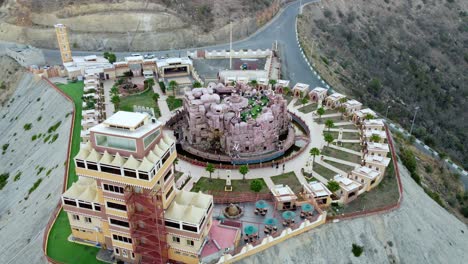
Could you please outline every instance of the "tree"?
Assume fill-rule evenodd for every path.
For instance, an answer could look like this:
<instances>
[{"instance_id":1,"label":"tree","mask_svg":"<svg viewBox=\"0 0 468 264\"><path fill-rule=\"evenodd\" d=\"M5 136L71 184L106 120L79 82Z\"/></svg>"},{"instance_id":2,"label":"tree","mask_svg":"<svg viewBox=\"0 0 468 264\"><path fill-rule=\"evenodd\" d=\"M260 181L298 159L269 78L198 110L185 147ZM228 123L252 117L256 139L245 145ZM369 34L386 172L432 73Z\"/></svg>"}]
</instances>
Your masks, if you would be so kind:
<instances>
[{"instance_id":1,"label":"tree","mask_svg":"<svg viewBox=\"0 0 468 264\"><path fill-rule=\"evenodd\" d=\"M367 120L374 119L374 116L371 114L366 114L365 119Z\"/></svg>"},{"instance_id":2,"label":"tree","mask_svg":"<svg viewBox=\"0 0 468 264\"><path fill-rule=\"evenodd\" d=\"M328 147L330 143L334 141L334 138L332 134L328 133L327 133L325 134L324 135L324 139L327 143L327 145Z\"/></svg>"},{"instance_id":3,"label":"tree","mask_svg":"<svg viewBox=\"0 0 468 264\"><path fill-rule=\"evenodd\" d=\"M284 87L283 89L283 93L284 95L288 95L290 91L290 88L288 87Z\"/></svg>"},{"instance_id":4,"label":"tree","mask_svg":"<svg viewBox=\"0 0 468 264\"><path fill-rule=\"evenodd\" d=\"M249 168L248 165L241 165L239 168L239 174L240 172L243 176L243 180L245 180L245 175L249 172Z\"/></svg>"},{"instance_id":5,"label":"tree","mask_svg":"<svg viewBox=\"0 0 468 264\"><path fill-rule=\"evenodd\" d=\"M258 84L257 80L251 80L250 82L250 86L256 88Z\"/></svg>"},{"instance_id":6,"label":"tree","mask_svg":"<svg viewBox=\"0 0 468 264\"><path fill-rule=\"evenodd\" d=\"M380 136L376 134L372 134L370 138L370 141L373 142L379 142L381 141L381 137Z\"/></svg>"},{"instance_id":7,"label":"tree","mask_svg":"<svg viewBox=\"0 0 468 264\"><path fill-rule=\"evenodd\" d=\"M145 90L147 88L152 88L154 86L155 82L153 78L149 78L151 79L147 79L143 82L146 84Z\"/></svg>"},{"instance_id":8,"label":"tree","mask_svg":"<svg viewBox=\"0 0 468 264\"><path fill-rule=\"evenodd\" d=\"M269 80L270 87L272 90L277 82L276 80L271 79L272 80Z\"/></svg>"},{"instance_id":9,"label":"tree","mask_svg":"<svg viewBox=\"0 0 468 264\"><path fill-rule=\"evenodd\" d=\"M110 89L110 94L114 96L115 95L119 96L117 95L119 95L119 90L116 86L112 86L111 91Z\"/></svg>"},{"instance_id":10,"label":"tree","mask_svg":"<svg viewBox=\"0 0 468 264\"><path fill-rule=\"evenodd\" d=\"M257 179L255 179L251 182L250 187L250 189L255 192L260 192L260 191L263 187L261 180Z\"/></svg>"},{"instance_id":11,"label":"tree","mask_svg":"<svg viewBox=\"0 0 468 264\"><path fill-rule=\"evenodd\" d=\"M215 168L213 164L209 163L208 162L205 168L206 171L209 172L209 176L210 182L212 178L211 177L212 174L215 170Z\"/></svg>"},{"instance_id":12,"label":"tree","mask_svg":"<svg viewBox=\"0 0 468 264\"><path fill-rule=\"evenodd\" d=\"M152 95L152 99L156 102L158 101L160 97L159 93L155 93Z\"/></svg>"},{"instance_id":13,"label":"tree","mask_svg":"<svg viewBox=\"0 0 468 264\"><path fill-rule=\"evenodd\" d=\"M119 109L119 105L121 100L119 99L121 98L117 95L113 95L111 99L111 102L114 104L115 110Z\"/></svg>"},{"instance_id":14,"label":"tree","mask_svg":"<svg viewBox=\"0 0 468 264\"><path fill-rule=\"evenodd\" d=\"M340 106L339 109L338 109L341 114L341 119L343 119L344 115L345 112L346 114L346 108L344 106Z\"/></svg>"},{"instance_id":15,"label":"tree","mask_svg":"<svg viewBox=\"0 0 468 264\"><path fill-rule=\"evenodd\" d=\"M192 86L194 88L198 88L202 87L201 83L197 81L195 81Z\"/></svg>"},{"instance_id":16,"label":"tree","mask_svg":"<svg viewBox=\"0 0 468 264\"><path fill-rule=\"evenodd\" d=\"M339 190L340 188L339 183L333 180L330 180L329 182L328 180L327 187L330 191L334 193L335 192Z\"/></svg>"},{"instance_id":17,"label":"tree","mask_svg":"<svg viewBox=\"0 0 468 264\"><path fill-rule=\"evenodd\" d=\"M169 82L169 86L171 90L172 88L173 94L175 97L176 95L176 88L178 87L178 83L174 80L173 80Z\"/></svg>"},{"instance_id":18,"label":"tree","mask_svg":"<svg viewBox=\"0 0 468 264\"><path fill-rule=\"evenodd\" d=\"M319 116L320 121L322 116L325 112L325 111L323 107L321 107L317 109L317 113Z\"/></svg>"},{"instance_id":19,"label":"tree","mask_svg":"<svg viewBox=\"0 0 468 264\"><path fill-rule=\"evenodd\" d=\"M309 153L310 153L311 156L313 156L313 161L315 164L315 157L319 155L320 155L320 150L317 148L315 147L311 149Z\"/></svg>"},{"instance_id":20,"label":"tree","mask_svg":"<svg viewBox=\"0 0 468 264\"><path fill-rule=\"evenodd\" d=\"M301 100L302 105L304 106L308 101L309 100L307 96L305 98L304 96Z\"/></svg>"},{"instance_id":21,"label":"tree","mask_svg":"<svg viewBox=\"0 0 468 264\"><path fill-rule=\"evenodd\" d=\"M335 126L333 120L329 119L325 121L325 125L328 129L328 131Z\"/></svg>"},{"instance_id":22,"label":"tree","mask_svg":"<svg viewBox=\"0 0 468 264\"><path fill-rule=\"evenodd\" d=\"M173 164L174 172L176 169L176 165L177 165L179 161L178 158L175 158L173 162Z\"/></svg>"},{"instance_id":23,"label":"tree","mask_svg":"<svg viewBox=\"0 0 468 264\"><path fill-rule=\"evenodd\" d=\"M116 61L116 55L114 53L108 52L104 52L103 57L109 61L111 63L117 62Z\"/></svg>"},{"instance_id":24,"label":"tree","mask_svg":"<svg viewBox=\"0 0 468 264\"><path fill-rule=\"evenodd\" d=\"M352 246L352 253L353 253L355 257L359 257L363 252L363 246L359 246L359 245L353 243Z\"/></svg>"}]
</instances>

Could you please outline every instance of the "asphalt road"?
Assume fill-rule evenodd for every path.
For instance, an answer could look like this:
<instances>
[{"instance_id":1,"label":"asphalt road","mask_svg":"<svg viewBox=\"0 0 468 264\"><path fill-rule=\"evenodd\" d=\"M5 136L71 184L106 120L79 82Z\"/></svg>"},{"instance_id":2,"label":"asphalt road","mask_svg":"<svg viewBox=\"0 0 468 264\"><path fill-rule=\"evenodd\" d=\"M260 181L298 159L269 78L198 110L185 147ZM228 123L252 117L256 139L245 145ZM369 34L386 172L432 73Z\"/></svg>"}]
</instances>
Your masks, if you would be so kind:
<instances>
[{"instance_id":1,"label":"asphalt road","mask_svg":"<svg viewBox=\"0 0 468 264\"><path fill-rule=\"evenodd\" d=\"M296 17L299 12L300 5L300 1L294 1L283 8L277 16L266 25L250 36L242 40L233 43L233 49L261 49L272 48L273 43L277 41L282 62L282 68L283 78L291 80L291 83L301 82L309 84L312 87L323 85L318 77L313 74L303 57L298 46L296 38L295 23ZM174 56L185 55L187 50L194 50L195 48L189 49L171 50L148 52L140 52L136 51L130 52L116 52L118 60L133 53L139 53L144 54L149 53L154 54L159 57L162 56ZM44 49L43 51L48 65L54 65L61 64L60 54L58 50ZM195 49L206 49L210 50L217 49L229 49L229 43L221 44L198 48ZM82 56L100 53L95 51L73 51L73 56ZM302 4L317 2L320 0L303 0Z\"/></svg>"}]
</instances>

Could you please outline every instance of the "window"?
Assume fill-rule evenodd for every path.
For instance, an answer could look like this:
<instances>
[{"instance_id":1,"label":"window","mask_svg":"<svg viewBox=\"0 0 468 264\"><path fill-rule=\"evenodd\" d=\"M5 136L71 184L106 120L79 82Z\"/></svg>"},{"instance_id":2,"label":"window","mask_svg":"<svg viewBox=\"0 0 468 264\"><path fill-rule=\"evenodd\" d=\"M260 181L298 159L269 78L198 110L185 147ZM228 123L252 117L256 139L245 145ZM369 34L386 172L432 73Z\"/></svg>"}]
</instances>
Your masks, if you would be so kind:
<instances>
[{"instance_id":1,"label":"window","mask_svg":"<svg viewBox=\"0 0 468 264\"><path fill-rule=\"evenodd\" d=\"M173 187L172 185L169 191L168 191L165 197L166 199L167 200L173 191Z\"/></svg>"},{"instance_id":2,"label":"window","mask_svg":"<svg viewBox=\"0 0 468 264\"><path fill-rule=\"evenodd\" d=\"M114 250L115 254L120 255L120 253L119 248L114 248Z\"/></svg>"},{"instance_id":3,"label":"window","mask_svg":"<svg viewBox=\"0 0 468 264\"><path fill-rule=\"evenodd\" d=\"M168 169L168 173L167 171L164 177L164 182L166 182L169 177L170 177L172 173L172 169L170 169L169 171Z\"/></svg>"},{"instance_id":4,"label":"window","mask_svg":"<svg viewBox=\"0 0 468 264\"><path fill-rule=\"evenodd\" d=\"M192 240L186 240L188 246L194 246L194 241Z\"/></svg>"},{"instance_id":5,"label":"window","mask_svg":"<svg viewBox=\"0 0 468 264\"><path fill-rule=\"evenodd\" d=\"M110 218L110 223L114 225L120 226L128 228L129 227L129 223L125 221L118 220L116 219Z\"/></svg>"},{"instance_id":6,"label":"window","mask_svg":"<svg viewBox=\"0 0 468 264\"><path fill-rule=\"evenodd\" d=\"M124 176L135 178L137 178L136 171L134 170L124 169Z\"/></svg>"},{"instance_id":7,"label":"window","mask_svg":"<svg viewBox=\"0 0 468 264\"><path fill-rule=\"evenodd\" d=\"M198 230L197 227L185 225L181 226L183 227L182 229L186 231L195 232L199 231Z\"/></svg>"},{"instance_id":8,"label":"window","mask_svg":"<svg viewBox=\"0 0 468 264\"><path fill-rule=\"evenodd\" d=\"M101 171L104 172L114 174L121 175L121 171L120 168L112 166L103 165L99 166L101 167Z\"/></svg>"},{"instance_id":9,"label":"window","mask_svg":"<svg viewBox=\"0 0 468 264\"><path fill-rule=\"evenodd\" d=\"M64 198L64 204L72 206L75 206L76 208L77 204L75 200L71 200L71 199Z\"/></svg>"},{"instance_id":10,"label":"window","mask_svg":"<svg viewBox=\"0 0 468 264\"><path fill-rule=\"evenodd\" d=\"M136 151L136 143L135 139L124 138L120 137L111 136L96 134L95 137L95 141L98 146L113 148L125 150L130 151Z\"/></svg>"},{"instance_id":11,"label":"window","mask_svg":"<svg viewBox=\"0 0 468 264\"><path fill-rule=\"evenodd\" d=\"M98 170L97 164L92 162L87 162L87 168L90 170Z\"/></svg>"},{"instance_id":12,"label":"window","mask_svg":"<svg viewBox=\"0 0 468 264\"><path fill-rule=\"evenodd\" d=\"M85 217L85 219L84 217L85 223L92 223L92 219L89 217Z\"/></svg>"},{"instance_id":13,"label":"window","mask_svg":"<svg viewBox=\"0 0 468 264\"><path fill-rule=\"evenodd\" d=\"M85 163L81 160L76 160L76 166L80 168L85 168Z\"/></svg>"},{"instance_id":14,"label":"window","mask_svg":"<svg viewBox=\"0 0 468 264\"><path fill-rule=\"evenodd\" d=\"M180 238L178 237L173 236L172 239L173 242L176 243L180 243Z\"/></svg>"},{"instance_id":15,"label":"window","mask_svg":"<svg viewBox=\"0 0 468 264\"><path fill-rule=\"evenodd\" d=\"M103 187L105 191L113 192L122 194L124 193L124 189L123 187L106 184L103 184Z\"/></svg>"},{"instance_id":16,"label":"window","mask_svg":"<svg viewBox=\"0 0 468 264\"><path fill-rule=\"evenodd\" d=\"M132 239L130 238L119 235L113 234L113 239L119 241L127 243L131 243L130 244L132 243Z\"/></svg>"},{"instance_id":17,"label":"window","mask_svg":"<svg viewBox=\"0 0 468 264\"><path fill-rule=\"evenodd\" d=\"M101 211L101 208L100 204L94 204L94 207L95 211Z\"/></svg>"},{"instance_id":18,"label":"window","mask_svg":"<svg viewBox=\"0 0 468 264\"><path fill-rule=\"evenodd\" d=\"M170 156L170 152L168 152L164 155L163 155L162 159L160 160L162 160L162 164L166 163L165 162L169 157Z\"/></svg>"},{"instance_id":19,"label":"window","mask_svg":"<svg viewBox=\"0 0 468 264\"><path fill-rule=\"evenodd\" d=\"M149 176L148 173L144 172L138 172L138 175L139 179L148 180L149 180Z\"/></svg>"},{"instance_id":20,"label":"window","mask_svg":"<svg viewBox=\"0 0 468 264\"><path fill-rule=\"evenodd\" d=\"M80 219L79 215L73 215L73 220L77 221L81 220Z\"/></svg>"},{"instance_id":21,"label":"window","mask_svg":"<svg viewBox=\"0 0 468 264\"><path fill-rule=\"evenodd\" d=\"M135 257L135 255L133 251L131 254L131 258L134 259Z\"/></svg>"},{"instance_id":22,"label":"window","mask_svg":"<svg viewBox=\"0 0 468 264\"><path fill-rule=\"evenodd\" d=\"M151 145L154 141L160 134L160 130L159 129L155 131L151 134L145 137L143 141L144 141L144 148L147 149L149 145Z\"/></svg>"},{"instance_id":23,"label":"window","mask_svg":"<svg viewBox=\"0 0 468 264\"><path fill-rule=\"evenodd\" d=\"M126 249L122 249L122 256L126 258L128 257L127 252L127 250Z\"/></svg>"},{"instance_id":24,"label":"window","mask_svg":"<svg viewBox=\"0 0 468 264\"><path fill-rule=\"evenodd\" d=\"M165 222L165 226L171 227L175 228L180 229L180 224L178 223L176 223L169 221L166 220Z\"/></svg>"},{"instance_id":25,"label":"window","mask_svg":"<svg viewBox=\"0 0 468 264\"><path fill-rule=\"evenodd\" d=\"M115 203L107 201L107 207L114 209L120 210L122 211L126 211L127 209L126 205Z\"/></svg>"},{"instance_id":26,"label":"window","mask_svg":"<svg viewBox=\"0 0 468 264\"><path fill-rule=\"evenodd\" d=\"M79 200L79 204L78 202L80 208L84 208L92 210L93 208L91 204L89 203L84 202L80 201Z\"/></svg>"}]
</instances>

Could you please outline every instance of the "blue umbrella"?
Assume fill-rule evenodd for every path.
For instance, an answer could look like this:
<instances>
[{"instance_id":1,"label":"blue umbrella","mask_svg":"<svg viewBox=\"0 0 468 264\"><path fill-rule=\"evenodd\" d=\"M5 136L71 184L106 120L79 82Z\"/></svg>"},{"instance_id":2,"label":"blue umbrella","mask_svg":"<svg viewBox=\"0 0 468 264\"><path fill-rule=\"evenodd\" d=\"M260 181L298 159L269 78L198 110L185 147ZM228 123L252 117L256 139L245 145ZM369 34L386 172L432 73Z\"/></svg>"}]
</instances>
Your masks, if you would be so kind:
<instances>
[{"instance_id":1,"label":"blue umbrella","mask_svg":"<svg viewBox=\"0 0 468 264\"><path fill-rule=\"evenodd\" d=\"M290 211L286 211L282 213L282 217L286 220L290 220L294 218L297 215L294 212Z\"/></svg>"},{"instance_id":2,"label":"blue umbrella","mask_svg":"<svg viewBox=\"0 0 468 264\"><path fill-rule=\"evenodd\" d=\"M278 221L276 218L267 218L266 220L265 218L264 224L266 225L273 226L277 225Z\"/></svg>"},{"instance_id":3,"label":"blue umbrella","mask_svg":"<svg viewBox=\"0 0 468 264\"><path fill-rule=\"evenodd\" d=\"M302 211L305 212L310 212L314 210L314 208L311 204L307 203L303 204L301 206Z\"/></svg>"},{"instance_id":4,"label":"blue umbrella","mask_svg":"<svg viewBox=\"0 0 468 264\"><path fill-rule=\"evenodd\" d=\"M256 208L264 209L264 208L268 207L268 203L264 200L260 200L255 203Z\"/></svg>"},{"instance_id":5,"label":"blue umbrella","mask_svg":"<svg viewBox=\"0 0 468 264\"><path fill-rule=\"evenodd\" d=\"M254 226L250 225L248 227L247 225L244 229L244 233L247 235L251 235L254 234L258 232L258 228Z\"/></svg>"}]
</instances>

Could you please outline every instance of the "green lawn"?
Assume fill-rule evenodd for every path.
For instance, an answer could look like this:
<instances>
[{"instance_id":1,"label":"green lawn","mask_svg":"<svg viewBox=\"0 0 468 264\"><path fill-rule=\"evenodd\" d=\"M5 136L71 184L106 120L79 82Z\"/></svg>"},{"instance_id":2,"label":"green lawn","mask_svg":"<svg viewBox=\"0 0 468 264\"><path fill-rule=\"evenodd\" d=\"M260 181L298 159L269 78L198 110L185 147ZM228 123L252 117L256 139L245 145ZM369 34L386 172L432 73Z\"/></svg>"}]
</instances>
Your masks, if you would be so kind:
<instances>
[{"instance_id":1,"label":"green lawn","mask_svg":"<svg viewBox=\"0 0 468 264\"><path fill-rule=\"evenodd\" d=\"M354 166L351 166L343 164L328 160L325 160L323 161L345 172L349 172L353 170L354 168Z\"/></svg>"},{"instance_id":2,"label":"green lawn","mask_svg":"<svg viewBox=\"0 0 468 264\"><path fill-rule=\"evenodd\" d=\"M154 93L152 89L148 89L148 90L140 94L132 95L124 97L121 97L121 101L119 106L119 110L128 111L133 112L133 106L135 105L148 107L152 107L154 110L156 117L160 117L160 111L157 104L153 99L152 97Z\"/></svg>"},{"instance_id":3,"label":"green lawn","mask_svg":"<svg viewBox=\"0 0 468 264\"><path fill-rule=\"evenodd\" d=\"M342 143L342 147L356 151L360 152L362 149L362 145L361 147L360 143Z\"/></svg>"},{"instance_id":4,"label":"green lawn","mask_svg":"<svg viewBox=\"0 0 468 264\"><path fill-rule=\"evenodd\" d=\"M297 110L303 113L309 113L317 109L317 104L313 103L308 105L307 105L300 108Z\"/></svg>"},{"instance_id":5,"label":"green lawn","mask_svg":"<svg viewBox=\"0 0 468 264\"><path fill-rule=\"evenodd\" d=\"M62 210L50 231L47 247L47 255L53 259L65 263L103 263L96 259L96 255L99 249L74 243L68 242L67 239L71 232L69 222L66 213ZM83 82L76 82L78 83L62 84L58 84L56 86L72 98L74 102L75 112L75 118L71 150L70 156L69 173L67 184L67 188L71 186L73 182L77 181L77 176L75 172L75 166L72 158L78 153L80 146L80 137L82 113L81 114L82 106Z\"/></svg>"},{"instance_id":6,"label":"green lawn","mask_svg":"<svg viewBox=\"0 0 468 264\"><path fill-rule=\"evenodd\" d=\"M193 187L191 191L196 192L200 191L204 192L212 190L213 191L223 191L227 182L223 179L212 179L210 182L209 178L201 177L198 181ZM250 183L254 180L248 179L246 180L231 180L232 186L232 192L254 192L250 190ZM263 187L259 193L268 193L269 191L263 179L259 179L262 183Z\"/></svg>"},{"instance_id":7,"label":"green lawn","mask_svg":"<svg viewBox=\"0 0 468 264\"><path fill-rule=\"evenodd\" d=\"M329 180L333 179L334 176L338 174L337 173L317 163L314 163L313 167L313 171L317 173L325 178Z\"/></svg>"},{"instance_id":8,"label":"green lawn","mask_svg":"<svg viewBox=\"0 0 468 264\"><path fill-rule=\"evenodd\" d=\"M280 184L288 185L296 194L300 194L298 193L302 190L302 186L301 184L297 178L294 172L289 172L277 176L271 177L271 179L274 183L275 185Z\"/></svg>"},{"instance_id":9,"label":"green lawn","mask_svg":"<svg viewBox=\"0 0 468 264\"><path fill-rule=\"evenodd\" d=\"M342 126L336 126L336 128L351 129L358 130L359 128L357 126L353 125L346 125ZM342 121L338 121L340 122L344 122L347 120L340 120Z\"/></svg>"},{"instance_id":10,"label":"green lawn","mask_svg":"<svg viewBox=\"0 0 468 264\"><path fill-rule=\"evenodd\" d=\"M360 139L360 135L358 133L354 132L343 132L342 137L343 140L356 140ZM339 132L334 131L328 132L328 128L325 128L324 133L328 133L332 134L335 139L338 139L338 136ZM335 127L338 128L340 127Z\"/></svg>"},{"instance_id":11,"label":"green lawn","mask_svg":"<svg viewBox=\"0 0 468 264\"><path fill-rule=\"evenodd\" d=\"M169 95L166 101L168 106L170 110L171 111L172 111L182 106L183 100L179 98L177 98L171 95L170 97Z\"/></svg>"},{"instance_id":12,"label":"green lawn","mask_svg":"<svg viewBox=\"0 0 468 264\"><path fill-rule=\"evenodd\" d=\"M350 153L335 149L325 146L320 153L326 156L328 156L344 160L352 162L357 163L359 164L361 161L361 157Z\"/></svg>"}]
</instances>

